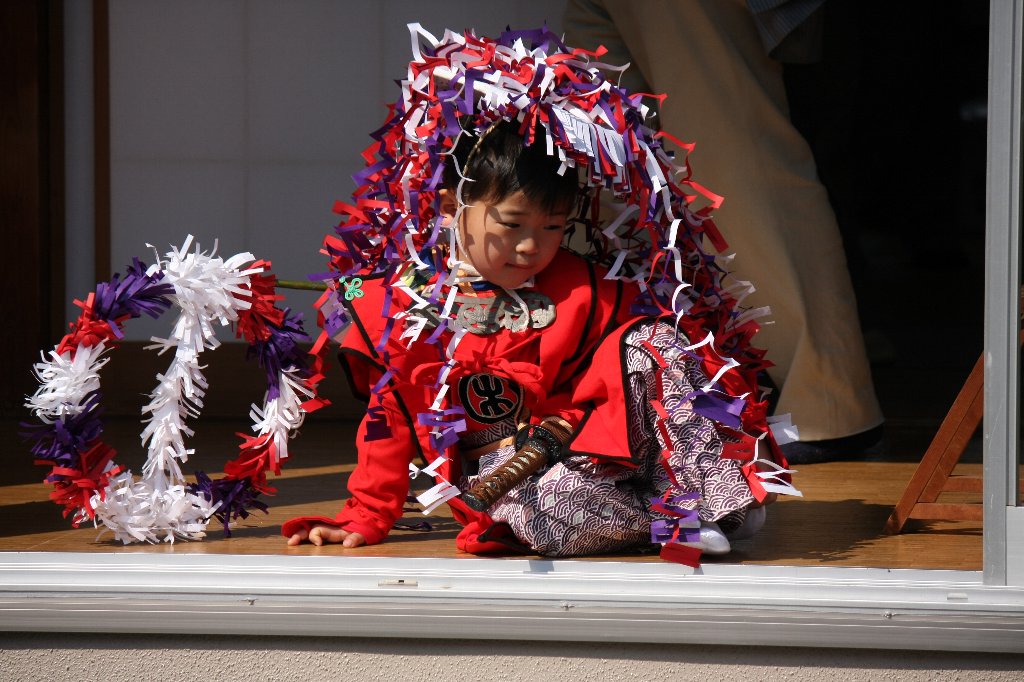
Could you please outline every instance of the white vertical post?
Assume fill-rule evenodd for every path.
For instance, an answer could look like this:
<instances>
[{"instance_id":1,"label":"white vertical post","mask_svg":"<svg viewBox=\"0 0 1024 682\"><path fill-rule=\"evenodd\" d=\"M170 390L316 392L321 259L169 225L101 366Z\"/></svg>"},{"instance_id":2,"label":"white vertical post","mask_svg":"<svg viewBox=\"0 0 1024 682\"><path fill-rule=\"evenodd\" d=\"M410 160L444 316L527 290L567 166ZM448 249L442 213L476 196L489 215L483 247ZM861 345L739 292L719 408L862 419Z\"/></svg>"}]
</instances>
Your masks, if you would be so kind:
<instances>
[{"instance_id":1,"label":"white vertical post","mask_svg":"<svg viewBox=\"0 0 1024 682\"><path fill-rule=\"evenodd\" d=\"M1024 509L1016 507L1019 456L1018 429L1020 294L1020 248L1021 138L1022 0L993 0L990 4L986 248L984 442L984 582L990 585L1024 582L1024 537L1012 537L1007 530L1022 527L1019 515Z\"/></svg>"}]
</instances>

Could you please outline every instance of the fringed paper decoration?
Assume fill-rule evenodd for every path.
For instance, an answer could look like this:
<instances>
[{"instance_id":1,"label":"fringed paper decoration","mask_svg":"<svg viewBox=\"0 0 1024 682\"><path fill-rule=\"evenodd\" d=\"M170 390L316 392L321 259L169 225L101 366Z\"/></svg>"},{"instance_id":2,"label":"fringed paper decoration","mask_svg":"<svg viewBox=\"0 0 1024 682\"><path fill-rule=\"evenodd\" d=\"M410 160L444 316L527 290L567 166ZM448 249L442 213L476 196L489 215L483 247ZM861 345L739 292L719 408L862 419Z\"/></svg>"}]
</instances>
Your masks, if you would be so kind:
<instances>
[{"instance_id":1,"label":"fringed paper decoration","mask_svg":"<svg viewBox=\"0 0 1024 682\"><path fill-rule=\"evenodd\" d=\"M288 454L288 442L308 414L324 405L315 392L320 376L317 365L311 370L298 343L307 340L299 317L276 307L275 280L268 261L257 261L247 252L225 259L191 248L192 236L149 268L136 258L124 273L98 285L85 301L74 302L83 310L68 334L33 368L40 386L25 404L40 423L28 426L36 463L52 467L46 481L54 486L50 498L62 506L75 527L90 519L124 543L202 539L209 520L216 516L228 533L231 522L267 507L257 496L275 491L267 485L266 471L277 473ZM183 441L193 433L186 421L200 413L207 385L199 360L201 352L217 348L216 327L233 324L266 374L268 390L262 407L251 406L254 436L242 435L239 456L225 465L225 477L216 481L198 471L196 483L188 484L180 468L194 452ZM153 338L151 347L172 356L142 411L144 423L141 439L148 457L138 478L114 462L115 451L102 441L103 429L99 371L109 359L105 354L121 340L123 323L144 314L156 318L173 307L178 313L167 338Z\"/></svg>"}]
</instances>

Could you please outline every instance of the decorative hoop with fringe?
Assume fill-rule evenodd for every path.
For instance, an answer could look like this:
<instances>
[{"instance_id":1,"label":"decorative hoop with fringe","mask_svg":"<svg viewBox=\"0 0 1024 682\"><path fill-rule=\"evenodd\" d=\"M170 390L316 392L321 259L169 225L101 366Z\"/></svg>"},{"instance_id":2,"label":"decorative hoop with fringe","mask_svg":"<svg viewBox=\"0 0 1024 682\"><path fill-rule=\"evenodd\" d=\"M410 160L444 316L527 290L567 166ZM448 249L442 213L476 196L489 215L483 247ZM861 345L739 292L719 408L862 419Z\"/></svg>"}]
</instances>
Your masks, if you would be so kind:
<instances>
[{"instance_id":1,"label":"decorative hoop with fringe","mask_svg":"<svg viewBox=\"0 0 1024 682\"><path fill-rule=\"evenodd\" d=\"M101 283L84 301L74 301L83 310L67 335L33 368L40 386L25 404L40 423L28 425L36 463L52 467L46 481L54 486L49 498L62 506L75 527L90 519L123 543L202 539L209 520L216 517L229 535L231 522L267 507L257 496L276 492L267 483L267 469L279 475L282 462L288 457L288 442L308 414L326 404L315 393L322 375L318 361L309 368L299 342L306 339L300 317L277 307L276 278L269 272L270 262L257 260L248 252L224 259L192 247L192 235L148 268L136 258L123 274ZM195 483L187 483L180 467L195 451L186 447L183 438L194 433L185 421L199 414L208 385L198 360L201 353L219 346L214 327L233 324L267 375L267 392L262 407L251 406L253 436L243 434L237 458L225 464L225 477L215 480L198 471ZM153 338L149 348L174 354L142 410L145 425L140 436L148 454L140 478L114 462L115 450L104 442L99 372L123 335L123 323L144 314L157 318L173 306L179 311L168 338Z\"/></svg>"}]
</instances>

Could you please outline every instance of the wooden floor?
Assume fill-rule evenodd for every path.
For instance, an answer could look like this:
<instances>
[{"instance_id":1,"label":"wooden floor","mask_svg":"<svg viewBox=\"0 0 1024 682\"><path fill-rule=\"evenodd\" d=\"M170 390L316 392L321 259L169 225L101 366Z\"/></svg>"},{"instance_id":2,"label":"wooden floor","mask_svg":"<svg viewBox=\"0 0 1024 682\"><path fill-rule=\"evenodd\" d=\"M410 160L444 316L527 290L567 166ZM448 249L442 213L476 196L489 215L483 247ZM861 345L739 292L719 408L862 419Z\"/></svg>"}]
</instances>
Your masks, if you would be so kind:
<instances>
[{"instance_id":1,"label":"wooden floor","mask_svg":"<svg viewBox=\"0 0 1024 682\"><path fill-rule=\"evenodd\" d=\"M212 525L205 541L156 545L119 545L89 526L73 530L47 496L50 487L39 482L46 470L31 465L24 445L15 439L13 421L3 422L8 466L0 485L0 551L141 552L465 557L453 547L457 526L450 517L440 514L426 518L414 511L405 518L413 525L428 521L431 531L395 531L383 545L347 550L336 546L288 548L279 533L282 521L300 514L334 515L344 492L345 479L352 466L353 426L324 420L310 421L293 445L292 458L281 477L271 481L279 489L266 515L258 513L236 527L228 539L221 528ZM801 466L794 481L805 497L784 499L770 508L767 524L757 537L736 543L730 556L704 559L722 563L982 570L982 526L975 522L909 522L905 533L891 537L882 533L883 524L914 470L919 451L881 461L850 461ZM235 447L234 432L244 428L244 424L210 421L197 426L196 454L185 468L218 472ZM119 449L118 462L138 471L144 458L137 441L138 421L123 419L108 423L109 441ZM659 561L656 555L638 553L594 558L621 561ZM980 463L960 464L957 473L980 473ZM968 494L950 501L972 501Z\"/></svg>"}]
</instances>

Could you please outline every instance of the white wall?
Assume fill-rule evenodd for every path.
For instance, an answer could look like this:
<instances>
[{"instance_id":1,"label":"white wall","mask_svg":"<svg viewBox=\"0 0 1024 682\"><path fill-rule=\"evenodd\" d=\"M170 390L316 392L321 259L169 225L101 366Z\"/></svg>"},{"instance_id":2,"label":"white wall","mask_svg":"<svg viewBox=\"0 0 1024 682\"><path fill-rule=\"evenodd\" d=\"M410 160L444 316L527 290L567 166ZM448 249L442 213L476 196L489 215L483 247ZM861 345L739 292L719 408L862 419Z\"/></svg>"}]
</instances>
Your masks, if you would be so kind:
<instances>
[{"instance_id":1,"label":"white wall","mask_svg":"<svg viewBox=\"0 0 1024 682\"><path fill-rule=\"evenodd\" d=\"M354 186L349 177L363 166L360 154L386 115L385 104L399 96L394 80L403 77L411 50L406 24L417 20L437 36L446 28L473 28L492 36L508 25L519 28L537 27L546 19L557 31L565 0L521 0L515 3L474 0L416 1L266 0L110 0L112 215L112 266L120 271L136 255L152 263L151 242L164 252L191 232L207 248L218 238L222 255L246 250L272 262L278 277L297 280L326 268L317 248L334 223L333 200L348 198ZM89 17L71 0L67 5L70 61L83 59ZM78 239L69 258L83 263L91 243L81 243L92 231L91 210L69 209L69 235ZM89 268L69 269L68 299L82 296L95 284ZM129 324L127 337L140 340L165 331L167 324L146 321ZM69 119L81 124L92 101L87 94L71 93ZM88 163L69 164L70 186L90 188ZM287 292L289 304L309 310L314 295ZM69 150L90 130L70 130ZM68 86L82 88L82 79L74 74Z\"/></svg>"}]
</instances>

